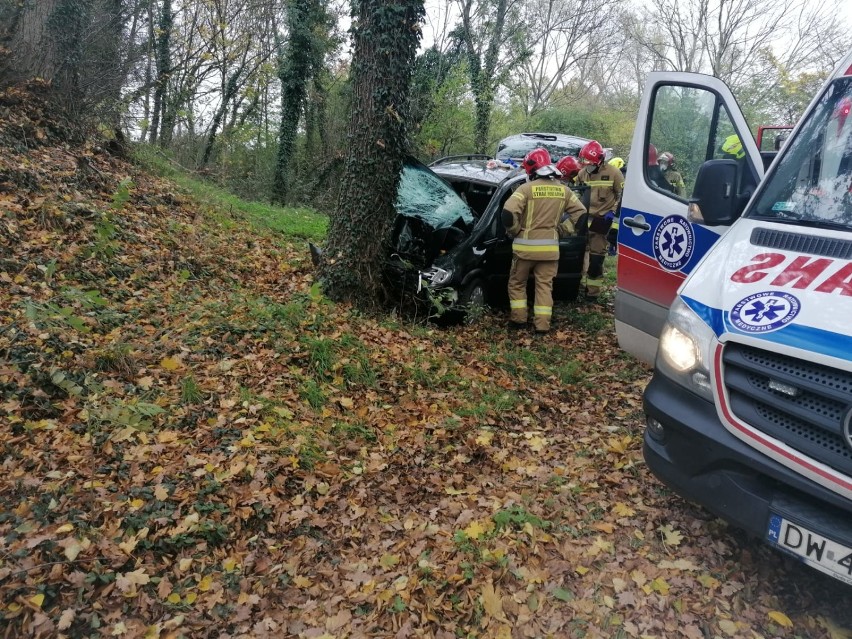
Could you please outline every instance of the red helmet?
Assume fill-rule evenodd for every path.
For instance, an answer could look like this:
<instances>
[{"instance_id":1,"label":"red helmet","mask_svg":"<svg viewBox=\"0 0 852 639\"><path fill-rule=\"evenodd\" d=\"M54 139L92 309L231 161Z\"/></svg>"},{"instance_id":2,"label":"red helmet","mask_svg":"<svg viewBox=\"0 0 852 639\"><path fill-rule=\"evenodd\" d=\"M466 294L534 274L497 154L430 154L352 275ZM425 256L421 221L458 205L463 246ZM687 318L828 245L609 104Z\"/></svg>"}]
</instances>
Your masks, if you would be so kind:
<instances>
[{"instance_id":1,"label":"red helmet","mask_svg":"<svg viewBox=\"0 0 852 639\"><path fill-rule=\"evenodd\" d=\"M648 155L647 162L649 166L657 166L658 162L657 150L654 144L649 143L648 148Z\"/></svg>"},{"instance_id":2,"label":"red helmet","mask_svg":"<svg viewBox=\"0 0 852 639\"><path fill-rule=\"evenodd\" d=\"M580 164L574 156L569 155L563 157L557 162L556 167L566 178L572 178L578 174L581 168Z\"/></svg>"},{"instance_id":3,"label":"red helmet","mask_svg":"<svg viewBox=\"0 0 852 639\"><path fill-rule=\"evenodd\" d=\"M536 148L528 153L523 160L523 166L527 173L530 176L536 173L541 169L551 164L551 158L549 152L543 148Z\"/></svg>"},{"instance_id":4,"label":"red helmet","mask_svg":"<svg viewBox=\"0 0 852 639\"><path fill-rule=\"evenodd\" d=\"M599 142L592 140L585 145L579 152L579 158L583 163L597 165L602 163L605 158L605 154L603 148Z\"/></svg>"}]
</instances>

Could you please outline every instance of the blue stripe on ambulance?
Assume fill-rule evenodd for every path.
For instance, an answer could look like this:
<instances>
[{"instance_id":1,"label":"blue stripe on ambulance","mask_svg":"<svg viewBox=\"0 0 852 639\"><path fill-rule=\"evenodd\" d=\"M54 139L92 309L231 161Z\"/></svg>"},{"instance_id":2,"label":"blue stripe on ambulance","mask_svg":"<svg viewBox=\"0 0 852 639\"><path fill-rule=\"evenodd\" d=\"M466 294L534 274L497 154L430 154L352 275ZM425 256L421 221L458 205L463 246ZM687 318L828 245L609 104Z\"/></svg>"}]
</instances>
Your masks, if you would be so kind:
<instances>
[{"instance_id":1,"label":"blue stripe on ambulance","mask_svg":"<svg viewBox=\"0 0 852 639\"><path fill-rule=\"evenodd\" d=\"M746 335L773 343L820 354L852 362L852 336L813 327L792 323L781 329L765 333L746 333L731 325L728 319L728 312L708 306L692 298L681 295L683 300L714 332L718 339L724 332Z\"/></svg>"}]
</instances>

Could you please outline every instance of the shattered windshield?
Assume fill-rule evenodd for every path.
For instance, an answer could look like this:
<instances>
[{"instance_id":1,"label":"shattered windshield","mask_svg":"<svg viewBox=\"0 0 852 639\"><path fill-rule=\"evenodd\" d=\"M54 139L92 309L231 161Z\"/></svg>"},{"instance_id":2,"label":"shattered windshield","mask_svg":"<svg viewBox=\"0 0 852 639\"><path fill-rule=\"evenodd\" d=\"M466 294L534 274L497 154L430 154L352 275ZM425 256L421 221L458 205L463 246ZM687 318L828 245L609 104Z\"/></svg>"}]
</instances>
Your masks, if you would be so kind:
<instances>
[{"instance_id":1,"label":"shattered windshield","mask_svg":"<svg viewBox=\"0 0 852 639\"><path fill-rule=\"evenodd\" d=\"M422 166L406 163L403 169L398 189L396 206L399 214L408 217L417 218L424 221L436 229L452 226L459 218L466 224L471 224L475 219L469 207L449 185Z\"/></svg>"},{"instance_id":2,"label":"shattered windshield","mask_svg":"<svg viewBox=\"0 0 852 639\"><path fill-rule=\"evenodd\" d=\"M831 84L794 139L788 142L786 151L777 169L770 177L749 217L852 230L852 114L852 80L846 77Z\"/></svg>"}]
</instances>

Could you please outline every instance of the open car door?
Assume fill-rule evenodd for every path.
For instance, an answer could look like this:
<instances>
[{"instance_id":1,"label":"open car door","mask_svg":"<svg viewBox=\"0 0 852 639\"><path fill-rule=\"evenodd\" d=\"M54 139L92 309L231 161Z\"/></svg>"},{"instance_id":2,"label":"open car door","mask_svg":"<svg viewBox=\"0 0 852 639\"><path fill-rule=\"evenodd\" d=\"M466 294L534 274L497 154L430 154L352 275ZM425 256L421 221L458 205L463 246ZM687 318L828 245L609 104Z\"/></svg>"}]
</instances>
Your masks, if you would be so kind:
<instances>
[{"instance_id":1,"label":"open car door","mask_svg":"<svg viewBox=\"0 0 852 639\"><path fill-rule=\"evenodd\" d=\"M660 332L679 286L728 227L724 226L710 227L690 222L687 218L688 201L700 166L708 160L729 158L741 163L738 182L734 187L743 209L763 174L763 167L758 149L733 95L721 80L701 74L673 72L653 72L648 75L637 119L628 165L620 218L615 316L616 330L620 347L648 364L653 364ZM670 170L678 173L683 185L679 189L672 185L672 173L664 175L657 163L657 156L665 152L674 155L674 163Z\"/></svg>"}]
</instances>

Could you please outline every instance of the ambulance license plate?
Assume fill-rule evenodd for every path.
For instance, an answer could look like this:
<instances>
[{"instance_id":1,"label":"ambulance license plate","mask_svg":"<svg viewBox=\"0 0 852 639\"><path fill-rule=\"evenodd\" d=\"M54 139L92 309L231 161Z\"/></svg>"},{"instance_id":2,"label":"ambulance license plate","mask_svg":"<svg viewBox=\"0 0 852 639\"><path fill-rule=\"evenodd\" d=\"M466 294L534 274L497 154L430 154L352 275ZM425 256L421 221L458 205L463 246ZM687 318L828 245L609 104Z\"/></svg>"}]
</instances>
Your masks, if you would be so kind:
<instances>
[{"instance_id":1,"label":"ambulance license plate","mask_svg":"<svg viewBox=\"0 0 852 639\"><path fill-rule=\"evenodd\" d=\"M771 514L766 539L773 545L788 553L793 555L810 566L848 584L852 584L852 547L841 544L812 531L797 523L790 521L779 515Z\"/></svg>"}]
</instances>

